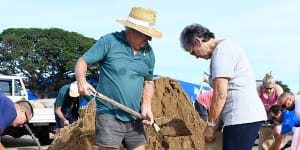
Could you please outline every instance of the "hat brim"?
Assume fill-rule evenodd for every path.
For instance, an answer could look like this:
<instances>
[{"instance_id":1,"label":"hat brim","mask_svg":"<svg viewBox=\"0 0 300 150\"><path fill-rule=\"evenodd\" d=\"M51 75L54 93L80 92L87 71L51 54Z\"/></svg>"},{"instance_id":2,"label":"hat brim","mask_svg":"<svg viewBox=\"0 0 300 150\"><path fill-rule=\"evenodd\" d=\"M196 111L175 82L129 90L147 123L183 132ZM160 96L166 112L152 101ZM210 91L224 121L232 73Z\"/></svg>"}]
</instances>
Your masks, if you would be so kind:
<instances>
[{"instance_id":1,"label":"hat brim","mask_svg":"<svg viewBox=\"0 0 300 150\"><path fill-rule=\"evenodd\" d=\"M70 90L69 95L71 97L79 97L81 95L79 93L71 92Z\"/></svg>"},{"instance_id":2,"label":"hat brim","mask_svg":"<svg viewBox=\"0 0 300 150\"><path fill-rule=\"evenodd\" d=\"M118 22L130 28L132 28L145 34L151 37L160 38L162 37L162 33L155 29L156 28L147 27L139 25L134 24L126 20L115 20Z\"/></svg>"}]
</instances>

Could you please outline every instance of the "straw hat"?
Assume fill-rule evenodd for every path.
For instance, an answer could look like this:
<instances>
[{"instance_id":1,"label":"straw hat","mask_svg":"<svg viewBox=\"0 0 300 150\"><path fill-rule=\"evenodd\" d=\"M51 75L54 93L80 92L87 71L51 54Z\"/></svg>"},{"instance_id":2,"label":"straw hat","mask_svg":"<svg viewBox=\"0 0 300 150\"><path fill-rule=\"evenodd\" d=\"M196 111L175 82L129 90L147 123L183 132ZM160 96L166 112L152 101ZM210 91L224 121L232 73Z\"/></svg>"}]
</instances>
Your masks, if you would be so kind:
<instances>
[{"instance_id":1,"label":"straw hat","mask_svg":"<svg viewBox=\"0 0 300 150\"><path fill-rule=\"evenodd\" d=\"M141 32L149 36L157 38L161 38L162 37L162 33L155 29L154 27L156 20L156 12L153 10L140 7L133 7L129 15L127 20L118 20L116 21L130 28L132 28Z\"/></svg>"},{"instance_id":2,"label":"straw hat","mask_svg":"<svg viewBox=\"0 0 300 150\"><path fill-rule=\"evenodd\" d=\"M78 91L78 88L77 81L75 81L71 83L69 90L69 96L74 97L78 97L80 95Z\"/></svg>"}]
</instances>

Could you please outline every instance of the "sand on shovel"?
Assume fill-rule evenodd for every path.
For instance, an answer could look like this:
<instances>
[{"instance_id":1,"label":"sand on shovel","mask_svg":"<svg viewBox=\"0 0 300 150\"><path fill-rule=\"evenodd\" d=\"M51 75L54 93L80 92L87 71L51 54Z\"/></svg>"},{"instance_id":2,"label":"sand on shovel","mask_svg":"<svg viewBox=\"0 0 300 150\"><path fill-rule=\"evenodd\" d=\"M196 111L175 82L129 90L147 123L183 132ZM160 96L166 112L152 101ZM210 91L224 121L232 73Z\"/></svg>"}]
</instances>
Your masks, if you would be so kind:
<instances>
[{"instance_id":1,"label":"sand on shovel","mask_svg":"<svg viewBox=\"0 0 300 150\"><path fill-rule=\"evenodd\" d=\"M155 94L152 103L152 110L156 123L161 127L160 133L155 133L152 127L146 127L147 137L146 150L201 150L205 149L205 142L203 134L203 131L207 124L199 117L199 113L195 110L190 102L189 98L177 80L172 79L165 77L159 77L154 79L155 85ZM88 105L81 109L80 119L74 123L62 129L60 133L48 148L50 150L80 150L84 149L95 150L101 149L95 145L95 119L96 105L94 99L88 103Z\"/></svg>"}]
</instances>

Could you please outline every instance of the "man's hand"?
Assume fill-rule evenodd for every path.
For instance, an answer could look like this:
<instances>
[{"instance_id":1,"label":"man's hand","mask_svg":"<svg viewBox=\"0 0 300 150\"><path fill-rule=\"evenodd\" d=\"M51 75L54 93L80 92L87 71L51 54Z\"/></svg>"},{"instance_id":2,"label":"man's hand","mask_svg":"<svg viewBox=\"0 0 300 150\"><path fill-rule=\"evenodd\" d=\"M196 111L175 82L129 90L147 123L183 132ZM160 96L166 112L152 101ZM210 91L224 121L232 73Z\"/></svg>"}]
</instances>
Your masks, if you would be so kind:
<instances>
[{"instance_id":1,"label":"man's hand","mask_svg":"<svg viewBox=\"0 0 300 150\"><path fill-rule=\"evenodd\" d=\"M146 118L150 120L143 120L143 124L148 125L146 126L151 126L152 125L154 121L152 112L151 107L142 105L141 111L142 109L142 115L146 117Z\"/></svg>"},{"instance_id":2,"label":"man's hand","mask_svg":"<svg viewBox=\"0 0 300 150\"><path fill-rule=\"evenodd\" d=\"M67 120L64 121L64 126L68 126L69 125L69 121Z\"/></svg>"},{"instance_id":3,"label":"man's hand","mask_svg":"<svg viewBox=\"0 0 300 150\"><path fill-rule=\"evenodd\" d=\"M78 81L78 91L80 95L87 96L91 95L92 94L88 91L91 91L93 93L97 93L97 92L92 85L91 86L88 82L84 81Z\"/></svg>"},{"instance_id":4,"label":"man's hand","mask_svg":"<svg viewBox=\"0 0 300 150\"><path fill-rule=\"evenodd\" d=\"M214 141L215 139L215 132L214 127L210 126L206 126L205 131L204 129L204 133L205 141L210 143Z\"/></svg>"}]
</instances>

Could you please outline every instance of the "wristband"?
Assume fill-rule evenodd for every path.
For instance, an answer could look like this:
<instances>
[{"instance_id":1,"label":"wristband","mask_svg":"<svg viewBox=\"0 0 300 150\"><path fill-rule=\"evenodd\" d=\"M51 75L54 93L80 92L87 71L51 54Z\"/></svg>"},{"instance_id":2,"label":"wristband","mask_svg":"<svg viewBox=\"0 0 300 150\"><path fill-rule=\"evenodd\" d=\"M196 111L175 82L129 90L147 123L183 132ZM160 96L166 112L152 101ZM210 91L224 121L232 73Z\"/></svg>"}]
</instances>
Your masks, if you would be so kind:
<instances>
[{"instance_id":1,"label":"wristband","mask_svg":"<svg viewBox=\"0 0 300 150\"><path fill-rule=\"evenodd\" d=\"M212 127L216 126L216 124L209 122L207 122L207 126L211 126Z\"/></svg>"}]
</instances>

